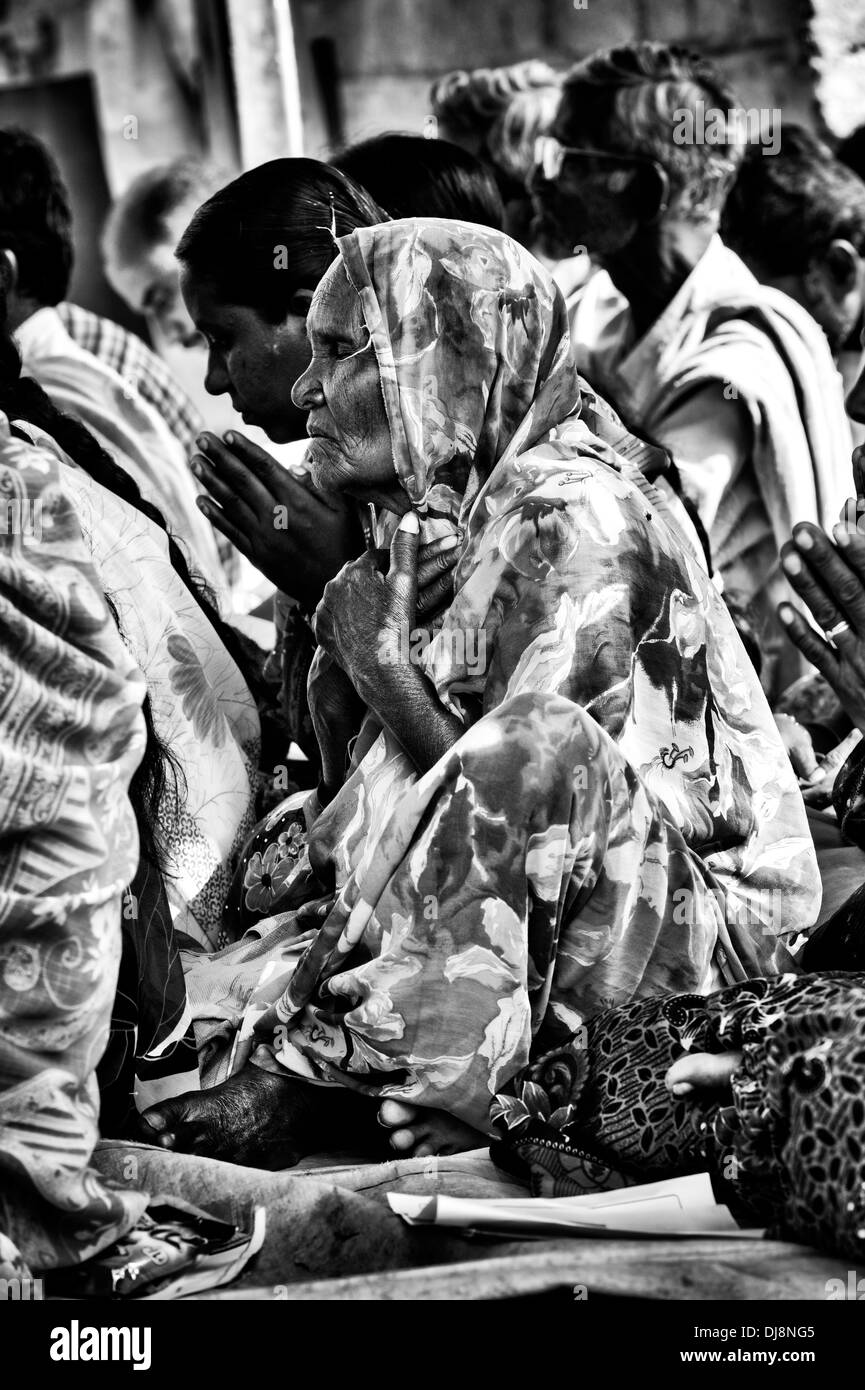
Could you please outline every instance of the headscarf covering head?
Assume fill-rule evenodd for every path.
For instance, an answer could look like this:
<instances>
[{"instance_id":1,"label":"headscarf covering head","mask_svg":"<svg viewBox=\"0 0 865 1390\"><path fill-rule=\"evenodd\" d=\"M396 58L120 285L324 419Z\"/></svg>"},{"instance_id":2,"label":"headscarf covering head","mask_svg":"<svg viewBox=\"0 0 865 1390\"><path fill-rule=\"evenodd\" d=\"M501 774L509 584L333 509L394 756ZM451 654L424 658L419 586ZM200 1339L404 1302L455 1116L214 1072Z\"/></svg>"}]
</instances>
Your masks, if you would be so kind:
<instances>
[{"instance_id":1,"label":"headscarf covering head","mask_svg":"<svg viewBox=\"0 0 865 1390\"><path fill-rule=\"evenodd\" d=\"M357 230L337 241L349 280L358 293L379 366L397 476L414 507L425 516L462 523L483 484L501 459L531 446L578 408L580 396L563 297L548 274L529 252L503 233L478 225L442 219L403 219Z\"/></svg>"}]
</instances>

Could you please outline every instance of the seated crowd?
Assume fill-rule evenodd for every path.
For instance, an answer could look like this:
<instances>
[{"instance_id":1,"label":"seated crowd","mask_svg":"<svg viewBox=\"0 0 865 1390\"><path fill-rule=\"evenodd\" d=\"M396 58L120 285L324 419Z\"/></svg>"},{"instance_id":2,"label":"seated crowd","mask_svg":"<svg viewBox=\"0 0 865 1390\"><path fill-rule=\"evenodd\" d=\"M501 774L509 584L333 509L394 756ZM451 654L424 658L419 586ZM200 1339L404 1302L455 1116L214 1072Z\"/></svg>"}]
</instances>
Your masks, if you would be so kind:
<instances>
[{"instance_id":1,"label":"seated crowd","mask_svg":"<svg viewBox=\"0 0 865 1390\"><path fill-rule=\"evenodd\" d=\"M439 139L386 134L321 160L280 158L233 177L188 160L143 175L112 210L102 246L111 283L148 322L154 347L67 299L74 243L68 197L49 151L24 130L0 130L0 1230L35 1270L77 1263L131 1227L149 1194L100 1172L99 1139L150 1145L165 1162L161 1192L193 1157L276 1171L328 1152L379 1160L485 1148L535 1193L572 1194L708 1169L737 1215L778 1235L855 1256L865 1253L865 967L865 461L851 430L865 419L865 380L850 369L865 319L865 182L803 128L784 124L768 157L735 116L740 104L711 65L677 48L642 43L594 55L563 75L541 64L449 76L432 93ZM726 115L722 142L679 142L676 115L701 105Z\"/></svg>"}]
</instances>

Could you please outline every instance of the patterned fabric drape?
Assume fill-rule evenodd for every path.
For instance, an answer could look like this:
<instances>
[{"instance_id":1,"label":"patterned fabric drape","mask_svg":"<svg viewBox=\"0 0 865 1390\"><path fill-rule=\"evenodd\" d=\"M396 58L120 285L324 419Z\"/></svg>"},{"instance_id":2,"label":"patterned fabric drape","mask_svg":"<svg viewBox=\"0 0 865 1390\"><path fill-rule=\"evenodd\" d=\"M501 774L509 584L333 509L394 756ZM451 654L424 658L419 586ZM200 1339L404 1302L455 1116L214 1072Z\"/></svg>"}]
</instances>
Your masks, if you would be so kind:
<instances>
[{"instance_id":1,"label":"patterned fabric drape","mask_svg":"<svg viewBox=\"0 0 865 1390\"><path fill-rule=\"evenodd\" d=\"M132 1227L148 1199L131 1185L112 1188L88 1164L99 1133L95 1069L106 1043L120 955L121 896L138 863L138 833L126 790L144 749L143 676L122 644L106 604L55 456L14 436L4 415L0 417L0 1229L12 1239L31 1268L40 1269L82 1261Z\"/></svg>"}]
</instances>

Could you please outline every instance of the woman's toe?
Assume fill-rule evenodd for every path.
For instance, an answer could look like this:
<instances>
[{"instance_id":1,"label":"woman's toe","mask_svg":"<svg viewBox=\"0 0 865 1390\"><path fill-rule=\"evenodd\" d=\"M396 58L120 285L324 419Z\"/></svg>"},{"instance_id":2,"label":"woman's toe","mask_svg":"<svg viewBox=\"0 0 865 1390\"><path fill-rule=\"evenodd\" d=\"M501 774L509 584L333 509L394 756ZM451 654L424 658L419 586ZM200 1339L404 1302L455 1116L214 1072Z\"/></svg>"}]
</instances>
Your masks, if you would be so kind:
<instances>
[{"instance_id":1,"label":"woman's toe","mask_svg":"<svg viewBox=\"0 0 865 1390\"><path fill-rule=\"evenodd\" d=\"M417 1111L415 1107L392 1100L384 1100L379 1108L379 1121L383 1126L396 1129L412 1124L417 1119Z\"/></svg>"},{"instance_id":2,"label":"woman's toe","mask_svg":"<svg viewBox=\"0 0 865 1390\"><path fill-rule=\"evenodd\" d=\"M390 1138L390 1145L396 1151L402 1153L407 1153L413 1151L418 1138L412 1129L395 1129Z\"/></svg>"},{"instance_id":3,"label":"woman's toe","mask_svg":"<svg viewBox=\"0 0 865 1390\"><path fill-rule=\"evenodd\" d=\"M728 1087L733 1074L741 1063L741 1053L709 1054L696 1053L679 1058L668 1070L665 1080L668 1087L674 1095L683 1096L700 1089L724 1089Z\"/></svg>"}]
</instances>

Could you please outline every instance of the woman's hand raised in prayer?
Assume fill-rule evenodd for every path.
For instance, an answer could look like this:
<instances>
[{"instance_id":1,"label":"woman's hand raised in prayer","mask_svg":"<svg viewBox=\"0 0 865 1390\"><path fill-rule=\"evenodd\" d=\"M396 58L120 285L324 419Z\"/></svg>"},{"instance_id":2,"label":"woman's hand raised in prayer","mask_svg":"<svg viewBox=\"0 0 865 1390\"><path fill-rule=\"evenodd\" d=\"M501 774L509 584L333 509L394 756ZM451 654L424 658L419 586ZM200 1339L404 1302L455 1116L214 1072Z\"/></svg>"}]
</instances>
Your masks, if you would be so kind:
<instances>
[{"instance_id":1,"label":"woman's hand raised in prayer","mask_svg":"<svg viewBox=\"0 0 865 1390\"><path fill-rule=\"evenodd\" d=\"M409 511L403 518L392 539L388 574L382 574L377 555L369 551L344 566L338 575L327 584L313 619L313 629L317 642L342 668L365 703L377 714L382 714L379 705L390 676L408 645L408 638L415 621L417 589L416 559L419 529L416 515Z\"/></svg>"},{"instance_id":2,"label":"woman's hand raised in prayer","mask_svg":"<svg viewBox=\"0 0 865 1390\"><path fill-rule=\"evenodd\" d=\"M865 536L843 520L833 530L834 544L817 525L803 524L796 527L793 537L781 550L783 569L790 583L811 611L823 632L816 631L790 604L779 604L778 613L792 641L826 679L855 725L865 733Z\"/></svg>"},{"instance_id":3,"label":"woman's hand raised in prayer","mask_svg":"<svg viewBox=\"0 0 865 1390\"><path fill-rule=\"evenodd\" d=\"M200 510L276 587L310 610L319 602L326 583L363 549L363 533L354 504L340 495L319 493L307 478L287 470L263 450L236 432L225 435L225 443L209 432L198 437L199 452L191 460L192 471L212 496L197 499Z\"/></svg>"},{"instance_id":4,"label":"woman's hand raised in prayer","mask_svg":"<svg viewBox=\"0 0 865 1390\"><path fill-rule=\"evenodd\" d=\"M369 552L346 565L327 585L312 622L317 642L348 677L363 702L396 737L421 773L434 764L463 733L462 725L440 702L434 689L412 659L412 636L417 619L419 522L415 513L408 511L395 531L390 550L390 564L386 576L381 573L375 556Z\"/></svg>"}]
</instances>

